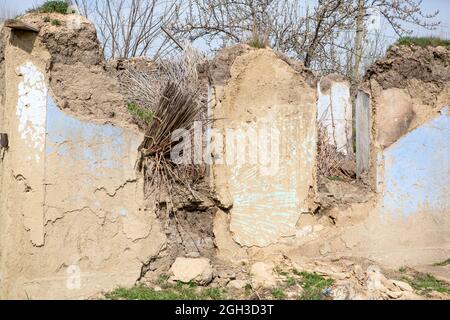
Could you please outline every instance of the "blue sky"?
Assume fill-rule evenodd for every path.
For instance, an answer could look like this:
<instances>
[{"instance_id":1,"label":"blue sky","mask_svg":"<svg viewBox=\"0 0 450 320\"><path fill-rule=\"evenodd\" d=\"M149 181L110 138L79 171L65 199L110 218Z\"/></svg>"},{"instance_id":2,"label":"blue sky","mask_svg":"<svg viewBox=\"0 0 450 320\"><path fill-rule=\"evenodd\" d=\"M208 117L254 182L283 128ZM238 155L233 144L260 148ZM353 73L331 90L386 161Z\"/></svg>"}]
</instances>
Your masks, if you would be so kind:
<instances>
[{"instance_id":1,"label":"blue sky","mask_svg":"<svg viewBox=\"0 0 450 320\"><path fill-rule=\"evenodd\" d=\"M423 0L422 5L423 9L426 13L430 13L436 10L440 10L437 20L441 21L442 25L437 28L437 30L431 31L415 26L411 26L411 28L414 32L415 35L432 35L450 39L450 0ZM24 11L29 8L33 6L43 2L45 0L0 0L0 3L4 2L7 6L19 11ZM384 34L388 37L395 37L395 33L388 26ZM304 2L311 1L312 0L307 0Z\"/></svg>"}]
</instances>

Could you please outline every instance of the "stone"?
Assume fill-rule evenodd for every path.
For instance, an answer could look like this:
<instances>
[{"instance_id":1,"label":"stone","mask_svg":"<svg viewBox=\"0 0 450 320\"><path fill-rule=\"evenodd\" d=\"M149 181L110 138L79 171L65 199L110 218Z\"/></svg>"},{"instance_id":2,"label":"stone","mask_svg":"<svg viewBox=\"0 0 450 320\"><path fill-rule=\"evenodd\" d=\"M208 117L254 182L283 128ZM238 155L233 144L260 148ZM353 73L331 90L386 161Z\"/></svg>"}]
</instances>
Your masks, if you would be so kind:
<instances>
[{"instance_id":1,"label":"stone","mask_svg":"<svg viewBox=\"0 0 450 320\"><path fill-rule=\"evenodd\" d=\"M252 284L253 288L257 288L262 287L268 288L276 286L277 283L275 275L273 271L273 265L262 262L258 262L251 265Z\"/></svg>"},{"instance_id":2,"label":"stone","mask_svg":"<svg viewBox=\"0 0 450 320\"><path fill-rule=\"evenodd\" d=\"M213 269L210 262L209 258L189 258L177 257L170 270L172 274L169 280L175 281L179 281L187 283L192 281L200 285L207 285L212 281L213 277Z\"/></svg>"},{"instance_id":3,"label":"stone","mask_svg":"<svg viewBox=\"0 0 450 320\"><path fill-rule=\"evenodd\" d=\"M321 255L327 255L331 251L329 243L325 243L324 245L319 248L319 251Z\"/></svg>"},{"instance_id":4,"label":"stone","mask_svg":"<svg viewBox=\"0 0 450 320\"><path fill-rule=\"evenodd\" d=\"M236 279L236 273L234 271L230 270L222 269L217 271L217 276L220 278L233 280Z\"/></svg>"},{"instance_id":5,"label":"stone","mask_svg":"<svg viewBox=\"0 0 450 320\"><path fill-rule=\"evenodd\" d=\"M383 282L387 280L386 279L382 273L379 267L375 265L372 265L367 268L366 274L367 272L367 281L366 283L368 290L381 291L383 292L387 290L383 284Z\"/></svg>"},{"instance_id":6,"label":"stone","mask_svg":"<svg viewBox=\"0 0 450 320\"><path fill-rule=\"evenodd\" d=\"M402 292L400 291L387 291L386 294L389 298L394 299L400 299L398 298L402 297Z\"/></svg>"},{"instance_id":7,"label":"stone","mask_svg":"<svg viewBox=\"0 0 450 320\"><path fill-rule=\"evenodd\" d=\"M353 268L353 272L355 276L359 281L363 281L365 277L365 274L361 266L362 265L356 264Z\"/></svg>"},{"instance_id":8,"label":"stone","mask_svg":"<svg viewBox=\"0 0 450 320\"><path fill-rule=\"evenodd\" d=\"M407 283L402 281L396 280L390 280L393 284L401 290L401 291L412 292L414 291L412 287Z\"/></svg>"},{"instance_id":9,"label":"stone","mask_svg":"<svg viewBox=\"0 0 450 320\"><path fill-rule=\"evenodd\" d=\"M245 288L245 287L248 283L247 281L243 280L231 280L227 285L228 288L241 289Z\"/></svg>"}]
</instances>

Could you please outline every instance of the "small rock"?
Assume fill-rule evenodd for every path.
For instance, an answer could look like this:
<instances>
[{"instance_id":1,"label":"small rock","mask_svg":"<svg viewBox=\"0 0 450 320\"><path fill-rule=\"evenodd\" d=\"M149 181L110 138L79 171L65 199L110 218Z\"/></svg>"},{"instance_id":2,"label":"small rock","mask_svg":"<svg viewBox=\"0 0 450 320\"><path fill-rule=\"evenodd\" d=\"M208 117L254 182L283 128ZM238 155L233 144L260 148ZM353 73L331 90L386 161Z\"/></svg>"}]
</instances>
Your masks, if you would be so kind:
<instances>
[{"instance_id":1,"label":"small rock","mask_svg":"<svg viewBox=\"0 0 450 320\"><path fill-rule=\"evenodd\" d=\"M277 283L276 278L273 272L273 267L271 264L267 264L263 262L257 262L251 266L252 282L252 286L255 288L263 287L268 288L276 286Z\"/></svg>"},{"instance_id":2,"label":"small rock","mask_svg":"<svg viewBox=\"0 0 450 320\"><path fill-rule=\"evenodd\" d=\"M232 280L236 279L236 273L231 270L218 270L217 272L217 276L224 279L228 279Z\"/></svg>"},{"instance_id":3,"label":"small rock","mask_svg":"<svg viewBox=\"0 0 450 320\"><path fill-rule=\"evenodd\" d=\"M331 291L330 295L332 296L333 300L351 300L354 293L354 290L351 284L343 284L337 286Z\"/></svg>"},{"instance_id":4,"label":"small rock","mask_svg":"<svg viewBox=\"0 0 450 320\"><path fill-rule=\"evenodd\" d=\"M412 287L407 283L402 281L396 280L390 280L394 285L402 291L411 292L413 292L414 291Z\"/></svg>"},{"instance_id":5,"label":"small rock","mask_svg":"<svg viewBox=\"0 0 450 320\"><path fill-rule=\"evenodd\" d=\"M375 265L372 265L367 268L366 274L367 272L367 282L366 282L368 290L376 290L384 292L386 289L384 285L383 286L383 282L387 280L381 273L381 271L379 267Z\"/></svg>"},{"instance_id":6,"label":"small rock","mask_svg":"<svg viewBox=\"0 0 450 320\"><path fill-rule=\"evenodd\" d=\"M227 285L227 287L237 289L242 289L246 286L248 282L244 280L231 280Z\"/></svg>"},{"instance_id":7,"label":"small rock","mask_svg":"<svg viewBox=\"0 0 450 320\"><path fill-rule=\"evenodd\" d=\"M402 297L402 292L400 291L387 291L386 294L389 298L396 299L400 299L398 298Z\"/></svg>"},{"instance_id":8,"label":"small rock","mask_svg":"<svg viewBox=\"0 0 450 320\"><path fill-rule=\"evenodd\" d=\"M325 243L324 245L319 248L319 251L321 255L325 255L329 253L331 251L330 246L328 243Z\"/></svg>"},{"instance_id":9,"label":"small rock","mask_svg":"<svg viewBox=\"0 0 450 320\"><path fill-rule=\"evenodd\" d=\"M353 272L355 276L359 281L363 281L365 277L365 274L361 266L362 265L356 264L353 268Z\"/></svg>"},{"instance_id":10,"label":"small rock","mask_svg":"<svg viewBox=\"0 0 450 320\"><path fill-rule=\"evenodd\" d=\"M212 281L213 277L213 270L209 259L205 258L186 258L178 257L175 261L170 270L173 275L169 279L173 281L190 282L192 281L200 285L206 285Z\"/></svg>"},{"instance_id":11,"label":"small rock","mask_svg":"<svg viewBox=\"0 0 450 320\"><path fill-rule=\"evenodd\" d=\"M156 286L152 289L156 292L158 292L162 291L162 288L158 286Z\"/></svg>"}]
</instances>

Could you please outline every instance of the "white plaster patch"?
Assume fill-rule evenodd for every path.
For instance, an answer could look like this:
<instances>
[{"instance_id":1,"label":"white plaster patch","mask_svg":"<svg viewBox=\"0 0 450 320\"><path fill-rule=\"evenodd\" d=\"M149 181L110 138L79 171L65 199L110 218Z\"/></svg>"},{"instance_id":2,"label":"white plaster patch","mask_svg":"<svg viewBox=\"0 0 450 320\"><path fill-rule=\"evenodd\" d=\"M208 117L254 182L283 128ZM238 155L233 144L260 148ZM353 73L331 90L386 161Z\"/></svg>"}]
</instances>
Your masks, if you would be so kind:
<instances>
[{"instance_id":1,"label":"white plaster patch","mask_svg":"<svg viewBox=\"0 0 450 320\"><path fill-rule=\"evenodd\" d=\"M16 114L18 118L18 129L20 136L26 143L30 147L38 151L29 157L39 163L40 157L40 153L44 152L45 140L46 108L47 100L47 94L48 90L46 85L44 76L33 63L28 61L17 68L17 72L23 77L18 87L18 101L16 110Z\"/></svg>"},{"instance_id":2,"label":"white plaster patch","mask_svg":"<svg viewBox=\"0 0 450 320\"><path fill-rule=\"evenodd\" d=\"M326 130L330 143L336 146L337 150L345 155L351 152L352 118L352 112L350 98L350 88L348 83L344 82L333 82L331 86L329 94L323 93L319 82L318 87L318 120Z\"/></svg>"}]
</instances>

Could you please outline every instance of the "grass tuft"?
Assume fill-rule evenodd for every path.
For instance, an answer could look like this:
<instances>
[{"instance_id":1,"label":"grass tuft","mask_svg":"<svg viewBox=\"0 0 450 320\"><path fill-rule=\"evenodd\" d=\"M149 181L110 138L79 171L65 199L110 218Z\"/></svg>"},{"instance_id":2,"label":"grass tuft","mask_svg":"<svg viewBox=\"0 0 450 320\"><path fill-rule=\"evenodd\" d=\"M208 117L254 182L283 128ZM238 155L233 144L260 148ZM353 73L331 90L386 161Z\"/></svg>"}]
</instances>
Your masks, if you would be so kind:
<instances>
[{"instance_id":1,"label":"grass tuft","mask_svg":"<svg viewBox=\"0 0 450 320\"><path fill-rule=\"evenodd\" d=\"M404 278L404 280L408 282L411 286L419 292L419 294L426 294L432 291L437 291L435 292L450 294L450 285L445 282L440 280L429 274L423 274L419 273L412 278Z\"/></svg>"},{"instance_id":2,"label":"grass tuft","mask_svg":"<svg viewBox=\"0 0 450 320\"><path fill-rule=\"evenodd\" d=\"M255 36L254 35L247 43L248 45L254 48L261 49L263 49L267 47L267 41L262 40L261 37Z\"/></svg>"},{"instance_id":3,"label":"grass tuft","mask_svg":"<svg viewBox=\"0 0 450 320\"><path fill-rule=\"evenodd\" d=\"M301 297L302 300L319 300L323 298L322 292L326 289L333 285L334 281L333 279L327 279L322 276L315 273L303 272L299 272L299 274L302 278L300 282L301 285L304 290L303 294Z\"/></svg>"},{"instance_id":4,"label":"grass tuft","mask_svg":"<svg viewBox=\"0 0 450 320\"><path fill-rule=\"evenodd\" d=\"M191 283L186 284L179 282L178 284L172 285L167 284L164 289L157 291L151 288L144 286L137 286L130 288L118 288L109 293L105 294L106 299L115 300L221 300L226 298L226 293L225 289L215 288L200 288Z\"/></svg>"},{"instance_id":5,"label":"grass tuft","mask_svg":"<svg viewBox=\"0 0 450 320\"><path fill-rule=\"evenodd\" d=\"M61 26L61 24L60 20L56 19L53 19L51 22L52 25L55 26Z\"/></svg>"},{"instance_id":6,"label":"grass tuft","mask_svg":"<svg viewBox=\"0 0 450 320\"><path fill-rule=\"evenodd\" d=\"M153 120L153 113L149 110L142 107L135 103L129 103L128 105L128 109L131 114L139 119L143 121L149 126L150 126Z\"/></svg>"},{"instance_id":7,"label":"grass tuft","mask_svg":"<svg viewBox=\"0 0 450 320\"><path fill-rule=\"evenodd\" d=\"M284 299L286 296L284 290L281 288L275 288L271 290L271 293L274 298L280 300L280 299Z\"/></svg>"},{"instance_id":8,"label":"grass tuft","mask_svg":"<svg viewBox=\"0 0 450 320\"><path fill-rule=\"evenodd\" d=\"M37 8L31 9L27 12L47 13L56 13L67 14L68 12L69 5L64 1L47 1Z\"/></svg>"},{"instance_id":9,"label":"grass tuft","mask_svg":"<svg viewBox=\"0 0 450 320\"><path fill-rule=\"evenodd\" d=\"M414 45L422 47L433 46L431 47L442 46L449 48L450 48L450 40L447 40L435 37L403 37L398 40L396 44L399 45L404 45L409 46Z\"/></svg>"}]
</instances>

